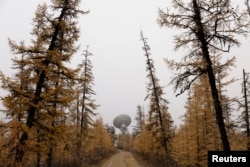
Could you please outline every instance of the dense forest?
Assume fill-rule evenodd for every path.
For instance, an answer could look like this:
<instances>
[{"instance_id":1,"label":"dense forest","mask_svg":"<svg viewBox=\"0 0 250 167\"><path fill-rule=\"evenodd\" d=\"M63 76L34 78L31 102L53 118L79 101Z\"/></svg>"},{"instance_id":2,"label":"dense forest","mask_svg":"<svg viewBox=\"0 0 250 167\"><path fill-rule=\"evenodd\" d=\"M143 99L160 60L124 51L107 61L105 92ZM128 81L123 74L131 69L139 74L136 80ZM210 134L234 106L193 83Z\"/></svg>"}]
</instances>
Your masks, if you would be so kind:
<instances>
[{"instance_id":1,"label":"dense forest","mask_svg":"<svg viewBox=\"0 0 250 167\"><path fill-rule=\"evenodd\" d=\"M247 37L250 29L250 5L248 0L244 4L244 8L232 4L230 0L172 0L172 7L164 7L159 8L157 22L159 27L170 29L177 29L179 33L174 36L175 51L183 49L182 58L178 60L173 60L166 56L164 60L166 65L173 75L169 86L173 86L176 96L188 95L184 107L185 113L182 117L182 123L176 127L169 110L169 101L165 96L166 92L157 75L157 68L154 63L155 56L150 47L150 41L142 30L134 40L140 40L145 61L145 85L147 97L141 99L147 104L135 106L133 118L135 122L132 132L122 133L117 133L112 125L105 124L102 118L97 111L99 106L94 88L95 79L93 69L91 48L87 46L82 52L82 54L78 54L81 49L77 43L81 35L78 20L81 15L87 17L89 12L80 9L81 0L51 0L50 4L45 3L38 5L32 21L31 42L28 46L23 42L17 42L13 39L9 39L9 48L12 54L12 69L15 73L10 76L0 71L0 77L1 95L1 115L5 118L0 120L0 167L29 167L90 166L98 163L115 153L117 149L128 150L151 164L157 164L157 167L165 166L174 167L207 167L207 155L209 150L250 150L249 99L250 88L249 72L242 69L239 87L242 87L241 98L230 97L225 93L229 85L237 80L230 77L230 70L237 65L235 61L236 57L225 58L224 54L230 52L232 48L239 47L241 43L240 36ZM81 57L82 61L75 67L69 67L71 59L76 56ZM240 111L239 115L235 116L235 110Z\"/></svg>"}]
</instances>

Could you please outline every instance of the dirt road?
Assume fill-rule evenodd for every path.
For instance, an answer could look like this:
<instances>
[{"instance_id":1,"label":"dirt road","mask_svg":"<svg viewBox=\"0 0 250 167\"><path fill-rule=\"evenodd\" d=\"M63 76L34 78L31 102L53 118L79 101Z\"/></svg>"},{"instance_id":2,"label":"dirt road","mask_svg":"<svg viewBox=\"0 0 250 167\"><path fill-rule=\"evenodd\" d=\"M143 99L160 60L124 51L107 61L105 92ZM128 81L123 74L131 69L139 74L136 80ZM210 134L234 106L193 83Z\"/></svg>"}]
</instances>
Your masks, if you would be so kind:
<instances>
[{"instance_id":1,"label":"dirt road","mask_svg":"<svg viewBox=\"0 0 250 167\"><path fill-rule=\"evenodd\" d=\"M139 165L134 158L131 153L123 151L119 151L119 153L118 153L113 156L107 161L104 163L102 167L140 167Z\"/></svg>"}]
</instances>

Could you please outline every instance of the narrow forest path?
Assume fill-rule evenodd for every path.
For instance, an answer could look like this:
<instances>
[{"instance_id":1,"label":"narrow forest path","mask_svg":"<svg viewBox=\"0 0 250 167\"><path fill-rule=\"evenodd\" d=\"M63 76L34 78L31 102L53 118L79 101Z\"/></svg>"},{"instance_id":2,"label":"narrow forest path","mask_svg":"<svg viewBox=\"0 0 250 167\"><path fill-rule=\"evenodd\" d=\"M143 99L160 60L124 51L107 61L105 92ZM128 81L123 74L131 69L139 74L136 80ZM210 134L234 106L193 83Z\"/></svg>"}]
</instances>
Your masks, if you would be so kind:
<instances>
[{"instance_id":1,"label":"narrow forest path","mask_svg":"<svg viewBox=\"0 0 250 167\"><path fill-rule=\"evenodd\" d=\"M102 167L141 167L130 152L122 151L120 151L114 155L108 160L104 163Z\"/></svg>"}]
</instances>

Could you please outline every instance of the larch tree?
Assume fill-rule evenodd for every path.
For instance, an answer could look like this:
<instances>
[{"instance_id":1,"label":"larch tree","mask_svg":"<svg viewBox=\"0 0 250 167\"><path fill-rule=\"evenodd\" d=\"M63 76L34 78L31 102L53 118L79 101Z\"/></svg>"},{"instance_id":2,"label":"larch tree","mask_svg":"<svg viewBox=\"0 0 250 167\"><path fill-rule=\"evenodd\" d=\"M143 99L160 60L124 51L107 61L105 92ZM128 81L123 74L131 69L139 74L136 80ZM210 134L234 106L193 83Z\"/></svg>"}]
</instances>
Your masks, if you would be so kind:
<instances>
[{"instance_id":1,"label":"larch tree","mask_svg":"<svg viewBox=\"0 0 250 167\"><path fill-rule=\"evenodd\" d=\"M187 111L185 119L185 125L188 129L188 135L187 139L189 144L189 161L192 166L196 165L205 166L207 163L206 158L207 150L219 150L221 145L218 139L218 129L216 125L214 110L212 99L210 95L210 91L206 76L203 76L196 81L191 88L189 100L186 107Z\"/></svg>"},{"instance_id":2,"label":"larch tree","mask_svg":"<svg viewBox=\"0 0 250 167\"><path fill-rule=\"evenodd\" d=\"M188 48L189 52L184 56L180 63L176 63L173 61L169 64L170 68L179 72L173 80L176 90L180 90L180 94L189 89L191 84L200 76L204 74L208 75L208 81L210 85L211 93L216 114L216 118L221 138L223 145L223 149L228 151L231 149L226 130L223 115L223 111L216 82L215 69L211 57L211 51L217 53L229 52L231 47L240 45L240 42L236 39L236 35L247 35L247 28L249 24L244 13L241 13L237 7L233 7L230 0L210 0L206 1L196 0L191 0L188 2L181 0L172 0L174 11L167 9L168 10L159 9L159 25L182 30L181 34L175 36L175 49L177 50L183 47ZM204 62L201 64L198 62Z\"/></svg>"},{"instance_id":3,"label":"larch tree","mask_svg":"<svg viewBox=\"0 0 250 167\"><path fill-rule=\"evenodd\" d=\"M30 46L25 46L23 42L19 44L15 43L12 39L8 41L12 52L18 55L22 55L22 58L14 58L15 66L20 66L19 71L14 78L8 78L2 75L0 76L3 83L2 88L10 92L3 99L3 103L6 108L6 113L9 122L5 124L11 130L17 127L16 134L16 143L14 146L15 154L12 166L24 166L24 158L34 145L36 137L42 130L45 140L51 140L63 130L56 128L62 126L61 122L66 116L65 111L73 100L72 95L74 91L69 83L76 78L76 71L66 66L66 63L70 61L72 56L77 50L75 44L79 36L79 30L77 26L77 19L79 14L86 13L79 9L80 0L53 0L51 7L44 4L38 6L33 23L32 38ZM47 165L51 166L52 156L52 147L44 149L48 156ZM15 125L11 124L15 121Z\"/></svg>"},{"instance_id":4,"label":"larch tree","mask_svg":"<svg viewBox=\"0 0 250 167\"><path fill-rule=\"evenodd\" d=\"M93 162L91 163L98 161L100 158L105 157L111 153L113 149L114 145L113 144L112 138L108 133L103 123L103 122L102 118L98 117L93 123L93 125L90 132L92 137L87 138L87 145L85 145L85 149L87 161Z\"/></svg>"},{"instance_id":5,"label":"larch tree","mask_svg":"<svg viewBox=\"0 0 250 167\"><path fill-rule=\"evenodd\" d=\"M207 166L207 150L222 150L222 144L220 138L219 130L216 124L215 112L213 102L211 95L209 84L207 81L208 79L206 75L203 75L193 83L190 89L189 88L188 100L185 107L186 108L186 112L183 118L184 118L182 127L177 131L175 136L173 139L173 152L174 156L178 162L182 166ZM236 147L234 139L235 141L237 134L235 130L229 114L225 114L228 112L230 113L229 109L226 106L227 103L231 103L224 95L221 99L223 105L224 116L226 120L226 127L229 134L229 138L231 145L232 149L236 150L240 147Z\"/></svg>"},{"instance_id":6,"label":"larch tree","mask_svg":"<svg viewBox=\"0 0 250 167\"><path fill-rule=\"evenodd\" d=\"M186 112L184 116L184 123L178 131L173 139L174 156L178 161L181 166L207 166L207 150L221 150L222 146L215 116L215 112L209 84L207 75L203 75L196 79L193 83L190 88L188 94L188 99L185 108L186 108ZM231 119L231 111L229 104L232 104L233 100L228 98L225 94L224 90L226 86L232 82L232 80L225 81L225 78L228 77L228 71L234 64L234 57L228 60L226 64L220 64L221 55L214 55L212 56L216 77L216 83L218 87L219 95L221 102L223 110L223 115L225 119L225 126L227 130L229 135L228 135L232 148L236 150L240 147L235 147L235 136L238 136L235 132L234 123ZM183 152L180 155L179 152Z\"/></svg>"},{"instance_id":7,"label":"larch tree","mask_svg":"<svg viewBox=\"0 0 250 167\"><path fill-rule=\"evenodd\" d=\"M240 128L243 129L244 134L244 138L246 138L246 150L250 151L250 120L249 103L250 103L248 99L249 99L249 85L250 87L249 78L249 73L245 72L244 68L243 71L243 77L242 88L243 98L243 102L238 100L239 106L239 108L243 108L243 110L239 118L240 120L239 119Z\"/></svg>"},{"instance_id":8,"label":"larch tree","mask_svg":"<svg viewBox=\"0 0 250 167\"><path fill-rule=\"evenodd\" d=\"M93 89L94 81L94 77L92 71L92 67L93 69L92 63L89 57L89 56L93 55L88 51L88 46L87 48L83 53L84 59L81 64L79 64L78 68L80 69L78 78L77 91L77 121L77 150L77 155L80 159L82 154L81 155L82 149L82 143L84 140L88 135L88 131L91 127L93 124L93 118L96 114L95 110L98 106L93 98L94 94L95 96L95 92Z\"/></svg>"},{"instance_id":9,"label":"larch tree","mask_svg":"<svg viewBox=\"0 0 250 167\"><path fill-rule=\"evenodd\" d=\"M173 150L173 158L177 161L179 166L182 167L182 166L185 167L191 166L190 163L190 156L188 134L189 130L187 126L186 125L186 120L183 121L185 121L184 125L181 125L177 128L176 133L173 139L172 144L174 149Z\"/></svg>"},{"instance_id":10,"label":"larch tree","mask_svg":"<svg viewBox=\"0 0 250 167\"><path fill-rule=\"evenodd\" d=\"M6 158L13 160L13 157L17 148L16 148L18 141L18 139L21 133L20 131L23 127L24 122L27 116L24 112L27 106L27 101L26 97L20 94L16 93L17 90L20 91L30 90L29 82L27 79L30 75L30 69L25 66L24 54L22 54L20 58L17 58L13 59L13 67L11 67L17 71L17 72L14 79L10 81L10 78L6 77L1 73L2 88L9 90L10 94L2 98L2 102L6 109L1 111L5 113L7 119L9 119L10 120L6 123L2 123L2 127L6 129L5 133L9 133L9 135L2 135L5 137L9 136L8 137L8 138L4 144L4 145L8 151ZM24 44L22 41L20 45ZM13 104L16 103L15 107Z\"/></svg>"},{"instance_id":11,"label":"larch tree","mask_svg":"<svg viewBox=\"0 0 250 167\"><path fill-rule=\"evenodd\" d=\"M209 87L206 76L204 75L195 81L189 90L187 103L185 107L187 111L183 117L183 124L181 128L177 131L175 136L173 139L173 152L174 156L178 162L182 166L206 166L207 162L206 159L207 155L207 150L220 150L220 141L218 141L218 128L216 127L216 123L214 115L214 109L212 101L210 94Z\"/></svg>"},{"instance_id":12,"label":"larch tree","mask_svg":"<svg viewBox=\"0 0 250 167\"><path fill-rule=\"evenodd\" d=\"M153 61L150 57L150 48L148 44L147 45L147 40L143 35L142 30L140 35L143 43L143 47L142 47L145 53L146 59L146 71L148 72L147 77L149 81L147 88L148 94L146 98L150 99L149 100L149 109L148 113L149 117L148 125L147 126L149 130L155 138L156 143L156 147L162 147L167 156L169 152L169 146L173 133L173 122L170 115L168 111L168 106L167 108L168 101L162 97L164 94L161 86L160 86L158 78L156 77L154 63L153 65Z\"/></svg>"},{"instance_id":13,"label":"larch tree","mask_svg":"<svg viewBox=\"0 0 250 167\"><path fill-rule=\"evenodd\" d=\"M140 105L137 106L137 111L135 119L136 120L136 124L133 128L133 132L136 137L139 133L140 135L140 133L145 126L145 116L143 107Z\"/></svg>"}]
</instances>

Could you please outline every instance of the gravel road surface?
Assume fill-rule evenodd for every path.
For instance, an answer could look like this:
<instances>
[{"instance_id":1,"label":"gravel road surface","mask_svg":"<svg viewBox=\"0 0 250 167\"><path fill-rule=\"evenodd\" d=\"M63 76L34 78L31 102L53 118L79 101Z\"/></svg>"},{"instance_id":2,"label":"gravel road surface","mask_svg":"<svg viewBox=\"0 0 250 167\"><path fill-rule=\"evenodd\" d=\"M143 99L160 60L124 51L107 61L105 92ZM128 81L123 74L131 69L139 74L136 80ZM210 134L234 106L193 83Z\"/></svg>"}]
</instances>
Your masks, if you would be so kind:
<instances>
[{"instance_id":1,"label":"gravel road surface","mask_svg":"<svg viewBox=\"0 0 250 167\"><path fill-rule=\"evenodd\" d=\"M134 158L131 153L124 151L119 151L118 153L112 156L109 160L104 163L102 167L142 167L140 166L139 165Z\"/></svg>"}]
</instances>

